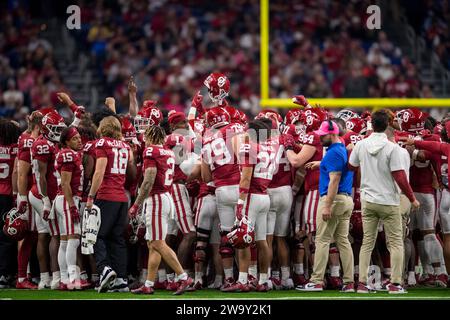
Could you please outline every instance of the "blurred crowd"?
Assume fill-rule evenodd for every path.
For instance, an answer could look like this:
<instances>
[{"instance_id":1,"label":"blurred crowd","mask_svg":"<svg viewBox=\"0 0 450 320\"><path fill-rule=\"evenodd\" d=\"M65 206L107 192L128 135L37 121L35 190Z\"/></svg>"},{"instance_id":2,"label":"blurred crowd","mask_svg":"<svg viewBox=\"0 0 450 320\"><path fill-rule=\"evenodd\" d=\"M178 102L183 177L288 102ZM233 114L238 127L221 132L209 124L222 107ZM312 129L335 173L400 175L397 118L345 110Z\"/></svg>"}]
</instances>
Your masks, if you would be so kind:
<instances>
[{"instance_id":1,"label":"blurred crowd","mask_svg":"<svg viewBox=\"0 0 450 320\"><path fill-rule=\"evenodd\" d=\"M127 110L128 102L127 80L133 75L138 88L138 100L157 99L164 108L183 111L196 91L202 86L201 81L212 71L224 72L231 80L231 103L251 115L259 112L259 0L222 0L214 1L200 0L180 1L158 0L133 0L89 1L80 1L82 30L69 32L74 36L79 49L90 57L91 67L102 79L108 95L116 97L119 111ZM290 1L274 0L270 2L270 97L287 97L300 93L313 97L433 97L432 88L419 82L416 66L389 39L386 33L368 30L365 25L367 6L371 4L369 0L348 0L343 1L321 0ZM0 14L0 115L20 119L32 108L55 103L55 91L66 91L56 68L51 44L39 37L40 27L33 26L24 9L19 7L14 10L6 10ZM448 38L448 26L439 19L448 17L448 1L434 1L446 10L430 17L425 24L427 39L441 47Z\"/></svg>"}]
</instances>

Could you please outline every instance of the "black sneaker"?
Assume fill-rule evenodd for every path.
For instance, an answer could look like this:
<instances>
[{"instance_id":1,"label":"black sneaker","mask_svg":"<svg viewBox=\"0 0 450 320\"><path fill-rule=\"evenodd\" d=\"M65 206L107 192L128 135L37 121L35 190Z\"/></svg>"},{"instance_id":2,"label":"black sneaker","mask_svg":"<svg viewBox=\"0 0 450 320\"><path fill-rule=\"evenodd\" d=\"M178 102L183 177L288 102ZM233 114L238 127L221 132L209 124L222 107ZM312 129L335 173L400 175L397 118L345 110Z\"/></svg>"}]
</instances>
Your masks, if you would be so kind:
<instances>
[{"instance_id":1,"label":"black sneaker","mask_svg":"<svg viewBox=\"0 0 450 320\"><path fill-rule=\"evenodd\" d=\"M126 279L120 278L116 278L114 282L112 282L110 287L107 291L108 293L115 292L129 292L130 290L128 286L128 282Z\"/></svg>"},{"instance_id":2,"label":"black sneaker","mask_svg":"<svg viewBox=\"0 0 450 320\"><path fill-rule=\"evenodd\" d=\"M102 274L100 278L100 283L97 290L98 292L99 293L107 291L114 282L116 278L117 274L114 270L107 266L103 268L103 270Z\"/></svg>"},{"instance_id":3,"label":"black sneaker","mask_svg":"<svg viewBox=\"0 0 450 320\"><path fill-rule=\"evenodd\" d=\"M0 275L0 289L6 289L10 287L9 280L7 276L2 275L1 277Z\"/></svg>"}]
</instances>

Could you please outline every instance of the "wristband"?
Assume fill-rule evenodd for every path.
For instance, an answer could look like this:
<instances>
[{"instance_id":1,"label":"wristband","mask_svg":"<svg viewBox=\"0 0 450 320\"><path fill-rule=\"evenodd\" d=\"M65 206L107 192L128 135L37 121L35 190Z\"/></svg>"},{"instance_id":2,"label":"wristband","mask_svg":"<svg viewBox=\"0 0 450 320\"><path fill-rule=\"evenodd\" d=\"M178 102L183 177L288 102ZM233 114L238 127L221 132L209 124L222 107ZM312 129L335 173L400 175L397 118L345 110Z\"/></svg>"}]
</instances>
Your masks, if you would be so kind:
<instances>
[{"instance_id":1,"label":"wristband","mask_svg":"<svg viewBox=\"0 0 450 320\"><path fill-rule=\"evenodd\" d=\"M27 202L28 200L26 195L24 195L18 194L17 199L18 200L21 202L23 201Z\"/></svg>"},{"instance_id":2,"label":"wristband","mask_svg":"<svg viewBox=\"0 0 450 320\"><path fill-rule=\"evenodd\" d=\"M78 107L75 103L72 103L69 107L73 113L74 112L75 112Z\"/></svg>"}]
</instances>

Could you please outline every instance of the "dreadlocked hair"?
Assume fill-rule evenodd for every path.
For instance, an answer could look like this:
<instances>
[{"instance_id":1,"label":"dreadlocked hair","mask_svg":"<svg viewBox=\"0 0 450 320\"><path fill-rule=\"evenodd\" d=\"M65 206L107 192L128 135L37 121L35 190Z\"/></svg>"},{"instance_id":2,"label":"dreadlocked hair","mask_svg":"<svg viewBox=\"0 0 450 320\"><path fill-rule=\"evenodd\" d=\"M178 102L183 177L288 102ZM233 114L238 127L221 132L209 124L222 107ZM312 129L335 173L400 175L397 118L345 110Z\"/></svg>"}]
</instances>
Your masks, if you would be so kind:
<instances>
[{"instance_id":1,"label":"dreadlocked hair","mask_svg":"<svg viewBox=\"0 0 450 320\"><path fill-rule=\"evenodd\" d=\"M158 126L151 126L146 129L145 134L145 141L152 145L160 145L164 144L165 139L166 135L165 131L162 127Z\"/></svg>"},{"instance_id":2,"label":"dreadlocked hair","mask_svg":"<svg viewBox=\"0 0 450 320\"><path fill-rule=\"evenodd\" d=\"M21 132L19 127L13 122L9 120L4 119L0 119L0 144L6 146L11 145L17 143L19 137Z\"/></svg>"},{"instance_id":3,"label":"dreadlocked hair","mask_svg":"<svg viewBox=\"0 0 450 320\"><path fill-rule=\"evenodd\" d=\"M33 131L36 126L38 126L40 127L42 123L43 115L40 111L35 111L31 113L31 114L28 118L28 125L27 132L30 133Z\"/></svg>"},{"instance_id":4,"label":"dreadlocked hair","mask_svg":"<svg viewBox=\"0 0 450 320\"><path fill-rule=\"evenodd\" d=\"M113 139L120 140L122 139L121 126L121 124L117 117L111 116L107 116L100 121L99 126L97 133L102 137L108 137Z\"/></svg>"}]
</instances>

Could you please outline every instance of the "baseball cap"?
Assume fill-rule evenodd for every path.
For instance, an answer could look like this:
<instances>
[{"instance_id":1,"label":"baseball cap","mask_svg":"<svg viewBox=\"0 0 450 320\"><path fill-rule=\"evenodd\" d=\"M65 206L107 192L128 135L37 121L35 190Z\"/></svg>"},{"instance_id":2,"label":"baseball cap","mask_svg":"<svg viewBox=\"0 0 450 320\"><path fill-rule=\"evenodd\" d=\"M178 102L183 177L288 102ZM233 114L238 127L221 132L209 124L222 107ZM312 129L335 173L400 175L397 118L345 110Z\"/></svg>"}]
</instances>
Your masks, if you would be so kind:
<instances>
[{"instance_id":1,"label":"baseball cap","mask_svg":"<svg viewBox=\"0 0 450 320\"><path fill-rule=\"evenodd\" d=\"M322 122L318 130L314 131L315 134L319 136L323 136L329 134L339 134L339 129L338 125L334 122L330 120L328 120ZM331 127L330 125L331 123Z\"/></svg>"}]
</instances>

